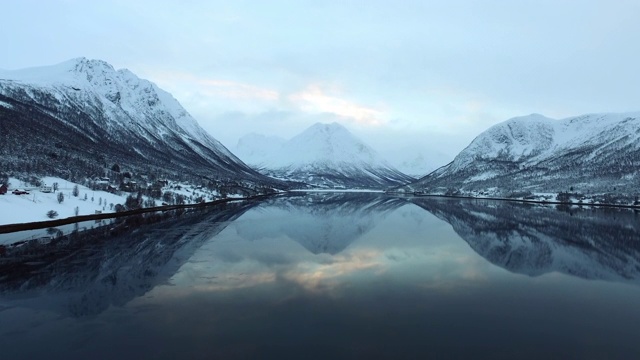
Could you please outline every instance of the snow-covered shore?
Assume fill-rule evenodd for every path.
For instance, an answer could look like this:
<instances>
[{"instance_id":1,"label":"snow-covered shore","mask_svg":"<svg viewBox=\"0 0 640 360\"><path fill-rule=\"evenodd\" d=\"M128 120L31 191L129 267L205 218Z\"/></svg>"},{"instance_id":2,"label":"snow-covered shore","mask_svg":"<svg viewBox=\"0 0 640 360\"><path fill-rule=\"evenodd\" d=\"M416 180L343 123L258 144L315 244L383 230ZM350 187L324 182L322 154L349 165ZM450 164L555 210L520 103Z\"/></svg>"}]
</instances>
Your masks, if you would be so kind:
<instances>
[{"instance_id":1,"label":"snow-covered shore","mask_svg":"<svg viewBox=\"0 0 640 360\"><path fill-rule=\"evenodd\" d=\"M58 191L49 193L42 192L39 187L34 187L14 178L9 178L9 191L4 195L0 195L0 225L50 220L46 213L52 210L58 213L57 218L65 218L75 216L77 207L78 215L95 214L97 210L104 213L113 212L115 205L125 203L127 193L121 196L104 191L95 191L81 185L75 184L63 179L52 177L43 177L42 182L49 187L58 182ZM29 195L15 195L11 192L16 189L23 189L28 191ZM58 201L58 195L61 191L65 199L60 204ZM78 196L73 196L73 188L77 185L79 191Z\"/></svg>"},{"instance_id":2,"label":"snow-covered shore","mask_svg":"<svg viewBox=\"0 0 640 360\"><path fill-rule=\"evenodd\" d=\"M37 187L14 178L9 178L9 189L7 193L0 196L0 225L19 224L52 220L46 214L53 209L57 214L56 219L63 219L73 217L77 215L92 215L98 213L114 213L117 204L125 204L127 196L135 193L122 192L114 193L92 189L57 177L43 177L39 179L43 185L50 186L57 182L58 187L56 192L43 192L41 187ZM221 198L216 190L204 189L183 183L171 183L163 188L163 192L168 191L176 195L182 195L186 205L200 197L208 201ZM4 234L0 234L0 245L7 245L17 242L50 237L49 229L37 229ZM98 226L111 220L102 220L100 221L86 221L76 224L58 226L54 229L65 234L74 230ZM28 194L16 195L12 193L15 189L26 190ZM242 198L237 194L228 194L227 198ZM78 189L78 196L73 196L73 190L76 185ZM62 193L64 198L62 202L58 201L58 193ZM155 199L156 205L162 205L162 200ZM143 196L143 201L149 200L147 196Z\"/></svg>"},{"instance_id":3,"label":"snow-covered shore","mask_svg":"<svg viewBox=\"0 0 640 360\"><path fill-rule=\"evenodd\" d=\"M105 213L115 212L115 205L124 204L129 193L125 192L112 193L105 191L96 190L55 177L41 177L42 185L51 186L57 182L58 190L50 193L42 192L40 187L36 187L30 184L26 184L15 178L9 178L9 191L4 195L0 195L0 225L34 222L52 220L46 214L52 210L58 214L54 219L61 219L81 215L90 215L98 212ZM198 197L203 197L207 202L219 197L218 191L205 189L198 189L191 185L174 183L172 187L166 186L162 191L169 191L176 195L182 195L186 203L191 203L190 199L194 201ZM24 195L15 195L11 192L17 189L29 191ZM76 185L78 189L78 196L73 196L73 190ZM58 193L62 193L64 198L62 202L58 201ZM160 205L163 201L155 199L155 204ZM230 193L228 197L241 197ZM143 196L143 200L147 200L148 196Z\"/></svg>"}]
</instances>

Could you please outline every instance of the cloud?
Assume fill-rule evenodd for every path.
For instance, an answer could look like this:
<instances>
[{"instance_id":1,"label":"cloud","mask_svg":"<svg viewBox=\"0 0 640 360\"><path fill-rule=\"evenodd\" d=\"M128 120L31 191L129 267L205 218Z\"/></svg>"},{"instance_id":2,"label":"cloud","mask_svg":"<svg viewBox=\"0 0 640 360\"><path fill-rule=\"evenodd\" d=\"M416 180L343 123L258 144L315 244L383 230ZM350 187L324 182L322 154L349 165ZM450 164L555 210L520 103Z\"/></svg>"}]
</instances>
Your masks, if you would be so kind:
<instances>
[{"instance_id":1,"label":"cloud","mask_svg":"<svg viewBox=\"0 0 640 360\"><path fill-rule=\"evenodd\" d=\"M233 99L249 100L254 99L272 101L276 101L281 97L278 91L240 82L219 79L203 78L190 73L174 72L164 72L153 77L164 82L174 82L185 83L191 86L197 87L199 92L205 95Z\"/></svg>"},{"instance_id":2,"label":"cloud","mask_svg":"<svg viewBox=\"0 0 640 360\"><path fill-rule=\"evenodd\" d=\"M357 123L363 125L380 125L385 122L381 119L383 113L376 109L360 105L345 99L327 94L318 84L312 84L303 90L289 95L288 99L303 111L314 113L332 113L337 115L346 119L351 119Z\"/></svg>"},{"instance_id":3,"label":"cloud","mask_svg":"<svg viewBox=\"0 0 640 360\"><path fill-rule=\"evenodd\" d=\"M379 250L365 249L335 255L331 257L331 261L327 263L309 262L304 262L283 272L282 277L299 285L306 290L311 292L332 294L340 288L345 283L347 278L354 275L359 272L368 272L372 271L377 274L384 272L386 269L385 263L382 258L382 254Z\"/></svg>"},{"instance_id":4,"label":"cloud","mask_svg":"<svg viewBox=\"0 0 640 360\"><path fill-rule=\"evenodd\" d=\"M201 79L196 81L199 85L206 88L206 92L210 94L233 99L255 99L277 101L281 95L277 91L266 89L251 85L237 82L222 80L215 80Z\"/></svg>"}]
</instances>

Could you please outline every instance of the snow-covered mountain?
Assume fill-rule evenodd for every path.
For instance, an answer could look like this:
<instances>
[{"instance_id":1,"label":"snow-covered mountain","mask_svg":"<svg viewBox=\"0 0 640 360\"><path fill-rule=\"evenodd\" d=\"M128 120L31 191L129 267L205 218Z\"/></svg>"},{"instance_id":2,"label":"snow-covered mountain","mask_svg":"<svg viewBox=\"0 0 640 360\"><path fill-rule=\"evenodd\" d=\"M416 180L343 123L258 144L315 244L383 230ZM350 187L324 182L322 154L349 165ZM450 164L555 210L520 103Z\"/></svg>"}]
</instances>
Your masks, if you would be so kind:
<instances>
[{"instance_id":1,"label":"snow-covered mountain","mask_svg":"<svg viewBox=\"0 0 640 360\"><path fill-rule=\"evenodd\" d=\"M33 164L27 171L64 175L65 167L77 171L99 172L98 168L110 167L114 164L124 165L151 172L172 173L219 179L248 179L260 181L270 181L247 166L199 126L195 119L168 93L149 81L141 79L126 69L116 70L105 61L77 58L57 65L13 71L0 71L0 144L0 152L4 163L17 170L24 170L24 159Z\"/></svg>"},{"instance_id":2,"label":"snow-covered mountain","mask_svg":"<svg viewBox=\"0 0 640 360\"><path fill-rule=\"evenodd\" d=\"M241 159L258 168L265 174L278 178L307 183L315 186L331 188L336 187L359 188L382 188L404 184L415 179L397 170L380 157L375 151L353 135L344 127L337 123L326 124L316 123L298 135L284 142L282 139L251 135L241 138L235 151Z\"/></svg>"},{"instance_id":3,"label":"snow-covered mountain","mask_svg":"<svg viewBox=\"0 0 640 360\"><path fill-rule=\"evenodd\" d=\"M423 191L437 193L444 191L486 191L502 195L521 191L550 192L573 191L587 194L613 192L635 193L640 183L640 113L593 114L555 120L536 114L511 119L490 128L481 134L451 162L403 189L413 191Z\"/></svg>"}]
</instances>

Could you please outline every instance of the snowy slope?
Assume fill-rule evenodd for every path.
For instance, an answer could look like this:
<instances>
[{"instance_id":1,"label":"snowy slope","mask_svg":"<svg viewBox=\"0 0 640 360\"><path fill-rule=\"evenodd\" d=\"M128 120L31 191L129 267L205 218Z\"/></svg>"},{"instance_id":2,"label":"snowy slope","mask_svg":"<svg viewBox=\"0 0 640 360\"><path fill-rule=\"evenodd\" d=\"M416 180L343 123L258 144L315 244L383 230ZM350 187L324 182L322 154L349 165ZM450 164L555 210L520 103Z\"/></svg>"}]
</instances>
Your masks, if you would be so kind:
<instances>
[{"instance_id":1,"label":"snowy slope","mask_svg":"<svg viewBox=\"0 0 640 360\"><path fill-rule=\"evenodd\" d=\"M555 120L536 114L511 119L490 128L481 134L450 163L410 185L405 189L432 191L445 188L452 188L464 191L493 188L504 193L521 190L557 192L572 189L585 193L620 191L634 192L640 180L637 169L640 164L640 113L624 113L620 114L593 114Z\"/></svg>"},{"instance_id":2,"label":"snowy slope","mask_svg":"<svg viewBox=\"0 0 640 360\"><path fill-rule=\"evenodd\" d=\"M126 69L116 70L109 64L103 61L78 58L57 65L12 71L0 71L0 100L4 105L0 106L0 116L13 121L3 130L19 137L26 126L36 130L46 128L52 139L40 139L46 142L64 142L63 136L77 138L79 143L98 151L108 162L133 163L139 166L153 166L163 169L168 166L181 172L187 169L192 175L257 179L266 180L247 166L201 128L193 117L169 94L150 82L139 78ZM88 154L76 154L81 158L86 158Z\"/></svg>"},{"instance_id":3,"label":"snowy slope","mask_svg":"<svg viewBox=\"0 0 640 360\"><path fill-rule=\"evenodd\" d=\"M186 137L190 137L199 141L208 142L212 140L199 126L195 120L181 106L170 94L160 89L154 84L146 80L140 79L128 70L122 69L117 71L109 64L100 60L89 60L85 58L78 58L52 66L0 72L0 77L4 80L9 80L2 87L11 89L28 87L27 92L32 89L45 88L53 92L57 99L66 98L71 101L80 102L90 102L107 99L102 105L109 120L115 122L119 122L124 126L132 126L131 120L138 120L137 124L147 127L164 119L164 125ZM95 99L96 95L103 99Z\"/></svg>"},{"instance_id":4,"label":"snowy slope","mask_svg":"<svg viewBox=\"0 0 640 360\"><path fill-rule=\"evenodd\" d=\"M274 177L303 182L322 187L348 187L381 188L406 183L414 179L394 168L385 161L371 148L358 139L339 123L326 124L316 123L298 135L285 142L276 138L269 138L250 135L241 139L238 144L237 152L246 162L259 168L264 173Z\"/></svg>"},{"instance_id":5,"label":"snowy slope","mask_svg":"<svg viewBox=\"0 0 640 360\"><path fill-rule=\"evenodd\" d=\"M44 193L13 178L9 179L9 189L25 189L29 191L29 195L14 195L10 193L0 196L0 209L12 209L8 211L3 211L3 215L0 221L0 225L51 220L45 214L50 210L54 210L59 214L59 218L67 218L75 215L75 208L78 207L78 215L89 215L99 211L106 213L114 212L113 204L123 204L128 194L118 195L103 191L94 191L84 186L72 183L60 178L46 177L41 180L50 186L54 183L60 184L58 192ZM80 196L72 197L72 190L74 186L78 186ZM64 197L62 203L58 202L57 197L59 192L63 193Z\"/></svg>"}]
</instances>

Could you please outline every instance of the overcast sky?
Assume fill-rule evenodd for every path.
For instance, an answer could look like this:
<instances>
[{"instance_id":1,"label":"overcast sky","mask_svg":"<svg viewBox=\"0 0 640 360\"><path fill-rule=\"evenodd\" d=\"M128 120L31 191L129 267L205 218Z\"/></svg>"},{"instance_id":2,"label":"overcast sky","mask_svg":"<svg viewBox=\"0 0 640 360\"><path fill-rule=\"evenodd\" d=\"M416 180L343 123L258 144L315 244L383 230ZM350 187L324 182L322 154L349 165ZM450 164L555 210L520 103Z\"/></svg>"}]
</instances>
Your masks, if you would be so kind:
<instances>
[{"instance_id":1,"label":"overcast sky","mask_svg":"<svg viewBox=\"0 0 640 360\"><path fill-rule=\"evenodd\" d=\"M442 162L450 160L480 132L505 119L535 112L556 118L595 112L640 111L640 1L535 0L431 1L302 1L172 1L0 0L3 17L0 26L0 69L10 69L53 64L81 56L105 60L117 68L127 68L172 93L206 130L232 149L240 136L252 132L289 138L316 122L339 121L391 160L419 153Z\"/></svg>"}]
</instances>

